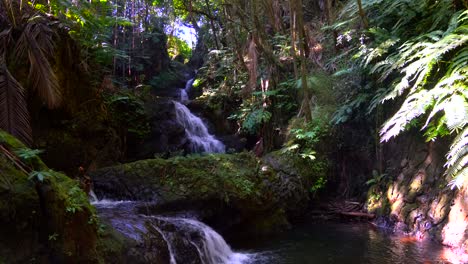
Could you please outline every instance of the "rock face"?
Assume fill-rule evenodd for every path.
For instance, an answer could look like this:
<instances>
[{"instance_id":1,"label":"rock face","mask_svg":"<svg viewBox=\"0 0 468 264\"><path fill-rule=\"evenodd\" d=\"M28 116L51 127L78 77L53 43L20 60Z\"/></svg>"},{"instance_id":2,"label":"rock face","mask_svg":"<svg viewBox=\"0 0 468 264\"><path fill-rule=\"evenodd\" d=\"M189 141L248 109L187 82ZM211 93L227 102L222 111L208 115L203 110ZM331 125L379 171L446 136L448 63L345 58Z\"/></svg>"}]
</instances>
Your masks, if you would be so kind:
<instances>
[{"instance_id":1,"label":"rock face","mask_svg":"<svg viewBox=\"0 0 468 264\"><path fill-rule=\"evenodd\" d=\"M445 154L449 144L445 142L432 142L426 143L416 135L406 135L388 145L388 153L392 153L392 158L387 165L387 179L384 183L371 187L368 196L368 206L370 212L375 212L381 216L377 222L390 226L396 231L405 232L418 237L428 237L440 241L445 244L466 252L468 239L468 207L467 203L468 194L466 186L459 190L453 190L446 186L451 179L444 175Z\"/></svg>"},{"instance_id":2,"label":"rock face","mask_svg":"<svg viewBox=\"0 0 468 264\"><path fill-rule=\"evenodd\" d=\"M82 192L77 183L62 174L50 171L50 175L41 182L29 179L27 174L20 170L5 154L0 153L0 263L99 263L99 257L97 251L97 219L93 208L89 205L86 195ZM21 143L6 133L0 131L0 144L11 152L25 148ZM25 162L36 171L49 171L39 158L32 157Z\"/></svg>"},{"instance_id":3,"label":"rock face","mask_svg":"<svg viewBox=\"0 0 468 264\"><path fill-rule=\"evenodd\" d=\"M228 233L234 230L248 234L258 234L271 232L289 225L288 216L296 215L304 209L308 200L308 193L305 187L306 180L305 176L280 165L282 161L272 156L263 160L259 160L249 153L230 154L223 154L200 156L177 157L169 159L152 159L101 169L91 174L98 197L135 200L156 201L157 205L150 208L144 208L155 214L166 214L172 211L193 211L200 216L201 220L221 232Z\"/></svg>"},{"instance_id":4,"label":"rock face","mask_svg":"<svg viewBox=\"0 0 468 264\"><path fill-rule=\"evenodd\" d=\"M147 102L145 106L150 125L150 133L146 139L135 140L128 144L128 155L131 160L133 160L153 158L155 153L169 153L184 149L184 145L187 144L187 140L184 127L176 122L175 109L173 102L169 99L160 99L155 101Z\"/></svg>"}]
</instances>

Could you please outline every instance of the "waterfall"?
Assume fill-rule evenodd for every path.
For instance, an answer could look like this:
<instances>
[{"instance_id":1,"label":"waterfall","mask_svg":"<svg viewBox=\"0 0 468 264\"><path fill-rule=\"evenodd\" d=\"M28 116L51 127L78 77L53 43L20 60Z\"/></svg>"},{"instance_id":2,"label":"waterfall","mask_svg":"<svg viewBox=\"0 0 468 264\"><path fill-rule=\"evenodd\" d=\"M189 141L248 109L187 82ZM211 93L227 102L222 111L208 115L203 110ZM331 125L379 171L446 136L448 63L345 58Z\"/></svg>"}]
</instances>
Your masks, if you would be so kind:
<instances>
[{"instance_id":1,"label":"waterfall","mask_svg":"<svg viewBox=\"0 0 468 264\"><path fill-rule=\"evenodd\" d=\"M180 102L184 103L184 104L188 102L189 100L188 94L186 90L187 89L180 89Z\"/></svg>"},{"instance_id":2,"label":"waterfall","mask_svg":"<svg viewBox=\"0 0 468 264\"><path fill-rule=\"evenodd\" d=\"M189 98L188 93L189 93L191 89L195 79L193 78L186 82L185 88L181 89L180 90L180 103L181 101L184 105L185 104L189 102Z\"/></svg>"},{"instance_id":3,"label":"waterfall","mask_svg":"<svg viewBox=\"0 0 468 264\"><path fill-rule=\"evenodd\" d=\"M175 217L157 217L158 220L170 223L177 227L178 232L165 231L160 229L159 230L167 242L170 249L171 254L178 254L177 248L172 245L176 243L176 239L180 239L181 234L184 241L195 247L202 263L209 264L241 264L246 262L251 257L247 254L235 253L226 242L221 235L208 226L201 222L194 219ZM177 258L171 256L171 260Z\"/></svg>"},{"instance_id":4,"label":"waterfall","mask_svg":"<svg viewBox=\"0 0 468 264\"><path fill-rule=\"evenodd\" d=\"M96 207L101 217L108 220L115 229L126 236L141 242L144 234L148 234L147 224L151 225L161 236L167 246L170 264L184 264L188 260L186 254L191 251L195 253L194 257L198 256L202 264L241 264L250 262L255 255L233 252L221 235L205 224L195 219L184 217L167 217L139 214L134 211L139 206L145 205L141 202L129 201L112 201L104 199L92 202Z\"/></svg>"},{"instance_id":5,"label":"waterfall","mask_svg":"<svg viewBox=\"0 0 468 264\"><path fill-rule=\"evenodd\" d=\"M190 151L197 153L201 152L208 153L221 153L225 152L225 147L223 143L216 139L213 135L209 134L208 129L200 118L191 113L191 112L186 106L179 102L174 101L175 108L176 114L176 121L185 128L186 133L189 141L190 141Z\"/></svg>"},{"instance_id":6,"label":"waterfall","mask_svg":"<svg viewBox=\"0 0 468 264\"><path fill-rule=\"evenodd\" d=\"M98 200L98 199L93 189L91 189L88 194L88 195L90 202L97 202Z\"/></svg>"}]
</instances>

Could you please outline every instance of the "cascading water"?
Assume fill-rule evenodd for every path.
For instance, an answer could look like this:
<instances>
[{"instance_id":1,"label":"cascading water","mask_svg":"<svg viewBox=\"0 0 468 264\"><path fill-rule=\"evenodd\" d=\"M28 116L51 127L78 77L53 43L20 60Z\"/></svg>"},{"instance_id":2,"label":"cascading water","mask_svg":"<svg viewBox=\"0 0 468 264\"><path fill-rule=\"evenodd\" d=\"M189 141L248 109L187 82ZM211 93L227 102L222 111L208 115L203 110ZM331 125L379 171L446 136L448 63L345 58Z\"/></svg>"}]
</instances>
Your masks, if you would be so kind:
<instances>
[{"instance_id":1,"label":"cascading water","mask_svg":"<svg viewBox=\"0 0 468 264\"><path fill-rule=\"evenodd\" d=\"M186 90L187 89L181 89L180 92L180 102L184 103L184 104L188 102L189 100L188 94Z\"/></svg>"},{"instance_id":2,"label":"cascading water","mask_svg":"<svg viewBox=\"0 0 468 264\"><path fill-rule=\"evenodd\" d=\"M186 133L189 141L190 141L190 151L196 153L225 153L225 147L223 143L210 134L206 126L201 119L193 114L184 104L189 101L188 94L193 84L194 78L187 81L185 88L180 90L180 102L173 101L175 107L176 117L176 121L185 128Z\"/></svg>"},{"instance_id":3,"label":"cascading water","mask_svg":"<svg viewBox=\"0 0 468 264\"><path fill-rule=\"evenodd\" d=\"M190 143L190 151L197 153L221 153L225 152L225 148L224 144L209 133L207 128L201 119L193 114L191 112L186 106L178 102L174 101L175 110L176 114L176 121L185 128L186 134Z\"/></svg>"},{"instance_id":4,"label":"cascading water","mask_svg":"<svg viewBox=\"0 0 468 264\"><path fill-rule=\"evenodd\" d=\"M160 230L168 243L172 254L178 254L177 248L172 246L176 239L181 239L180 234L182 234L182 239L195 247L202 263L237 264L245 263L249 258L249 254L234 253L230 247L218 233L208 226L194 219L174 217L157 217L156 219L170 223L176 226L179 232L175 233ZM176 233L179 237L175 238Z\"/></svg>"},{"instance_id":5,"label":"cascading water","mask_svg":"<svg viewBox=\"0 0 468 264\"><path fill-rule=\"evenodd\" d=\"M158 232L167 245L169 256L169 263L174 264L185 263L183 254L187 254L187 248L191 247L196 251L201 263L206 264L238 264L247 263L252 259L253 255L233 252L222 236L208 226L194 219L182 217L167 217L136 214L136 207L144 205L140 202L124 201L97 200L93 202L101 216L109 221L116 230L129 237L138 241L142 241L143 236L148 233L148 224Z\"/></svg>"},{"instance_id":6,"label":"cascading water","mask_svg":"<svg viewBox=\"0 0 468 264\"><path fill-rule=\"evenodd\" d=\"M146 204L138 201L121 201L99 200L92 190L90 197L92 204L96 206L101 217L106 220L118 231L126 236L144 244L148 237L154 241L151 245L160 243L156 241L163 241L165 245L154 250L163 255L167 251L168 257L166 261L172 264L185 264L191 258L190 263L217 264L239 264L251 262L252 255L233 252L222 236L205 224L189 217L166 217L154 215L148 213L142 214L138 213ZM180 89L180 102L173 101L175 109L176 121L185 128L186 135L190 143L190 151L198 153L222 153L226 150L224 144L211 135L202 120L196 116L183 104L189 102L188 93L193 83L194 79L187 81L185 89ZM193 258L197 261L192 262Z\"/></svg>"},{"instance_id":7,"label":"cascading water","mask_svg":"<svg viewBox=\"0 0 468 264\"><path fill-rule=\"evenodd\" d=\"M180 102L183 102L181 103L186 104L189 100L188 94L190 91L195 79L193 78L189 80L188 80L186 84L184 89L180 89Z\"/></svg>"}]
</instances>

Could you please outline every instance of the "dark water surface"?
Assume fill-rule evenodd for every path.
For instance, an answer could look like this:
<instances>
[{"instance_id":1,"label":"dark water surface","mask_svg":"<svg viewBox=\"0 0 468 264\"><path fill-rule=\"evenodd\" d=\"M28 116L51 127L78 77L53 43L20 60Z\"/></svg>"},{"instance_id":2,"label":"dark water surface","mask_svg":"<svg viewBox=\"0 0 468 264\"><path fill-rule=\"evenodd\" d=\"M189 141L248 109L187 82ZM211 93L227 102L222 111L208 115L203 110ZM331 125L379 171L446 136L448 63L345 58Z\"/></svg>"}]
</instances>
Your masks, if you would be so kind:
<instances>
[{"instance_id":1,"label":"dark water surface","mask_svg":"<svg viewBox=\"0 0 468 264\"><path fill-rule=\"evenodd\" d=\"M466 263L454 257L450 250L434 242L428 241L416 241L403 237L398 237L378 230L368 224L361 224L325 223L323 224L313 224L296 228L276 237L260 241L243 241L242 246L234 245L241 250L254 253L249 263L262 264L266 263L277 264L318 264L323 263L338 264L347 263L351 264L366 263L379 264L446 263Z\"/></svg>"},{"instance_id":2,"label":"dark water surface","mask_svg":"<svg viewBox=\"0 0 468 264\"><path fill-rule=\"evenodd\" d=\"M224 254L229 260L221 262L225 264L357 264L431 264L450 263L455 264L468 263L468 258L463 259L455 254L449 249L437 243L430 241L420 241L402 236L396 236L388 232L383 231L369 224L357 223L311 223L299 226L270 238L260 239L244 239L240 241L229 241L235 252L232 252L219 235L217 240L206 241L206 245L212 247L214 253L218 253L214 241L223 246ZM141 202L123 201L115 201L101 200L95 204L101 217L108 220L115 229L131 238L138 240L145 229L144 225L149 216L138 214L135 210L135 206L142 206ZM183 216L190 221L190 216Z\"/></svg>"}]
</instances>

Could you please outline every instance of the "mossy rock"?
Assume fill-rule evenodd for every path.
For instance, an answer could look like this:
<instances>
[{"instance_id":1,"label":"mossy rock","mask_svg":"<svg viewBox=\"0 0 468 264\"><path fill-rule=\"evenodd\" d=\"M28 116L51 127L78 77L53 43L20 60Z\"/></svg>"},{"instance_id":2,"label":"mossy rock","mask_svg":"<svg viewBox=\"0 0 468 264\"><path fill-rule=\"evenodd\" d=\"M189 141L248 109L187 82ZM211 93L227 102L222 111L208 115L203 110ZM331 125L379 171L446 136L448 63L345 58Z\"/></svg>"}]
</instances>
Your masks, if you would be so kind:
<instances>
[{"instance_id":1,"label":"mossy rock","mask_svg":"<svg viewBox=\"0 0 468 264\"><path fill-rule=\"evenodd\" d=\"M299 172L283 169L288 165L280 165L281 161L274 163L270 160L260 160L250 153L245 152L234 154L193 155L185 157L176 157L169 159L160 158L140 161L102 169L90 174L94 182L95 190L99 197L114 199L156 201L157 205L151 207L152 213L158 214L182 210L194 210L201 214L202 220L216 229L217 226L228 230L230 226L245 227L250 227L253 233L268 233L276 230L277 226L286 227L290 216L294 217L305 210L308 199L308 193L304 186L303 178ZM265 219L271 218L277 220L266 223Z\"/></svg>"},{"instance_id":2,"label":"mossy rock","mask_svg":"<svg viewBox=\"0 0 468 264\"><path fill-rule=\"evenodd\" d=\"M86 196L80 189L77 182L60 173L49 171L47 167L39 157L35 156L23 161L34 171L48 171L48 176L41 182L36 179L32 179L7 157L4 153L0 153L0 238L0 259L8 260L8 263L99 263L99 257L96 250L97 236L97 219L93 208L89 203ZM0 144L9 151L13 153L18 150L25 149L25 146L13 137L0 130Z\"/></svg>"}]
</instances>

